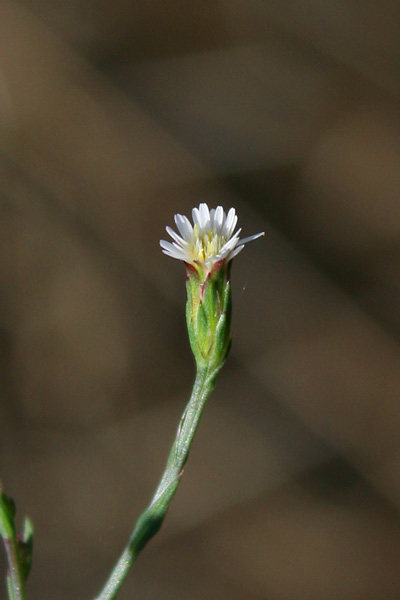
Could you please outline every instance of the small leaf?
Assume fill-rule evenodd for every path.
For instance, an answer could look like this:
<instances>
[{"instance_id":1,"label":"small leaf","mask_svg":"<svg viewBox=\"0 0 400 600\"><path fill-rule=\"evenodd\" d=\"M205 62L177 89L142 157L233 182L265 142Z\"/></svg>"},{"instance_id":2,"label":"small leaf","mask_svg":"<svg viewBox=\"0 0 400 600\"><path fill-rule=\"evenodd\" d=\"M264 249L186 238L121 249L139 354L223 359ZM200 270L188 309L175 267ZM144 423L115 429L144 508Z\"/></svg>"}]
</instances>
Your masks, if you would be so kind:
<instances>
[{"instance_id":1,"label":"small leaf","mask_svg":"<svg viewBox=\"0 0 400 600\"><path fill-rule=\"evenodd\" d=\"M25 518L24 522L23 527L22 539L17 541L18 554L22 577L26 581L28 577L31 567L32 562L33 542L33 531L34 531L32 522L29 518Z\"/></svg>"},{"instance_id":2,"label":"small leaf","mask_svg":"<svg viewBox=\"0 0 400 600\"><path fill-rule=\"evenodd\" d=\"M15 518L16 512L16 508L15 501L4 493L2 491L1 496L1 501L3 505L9 519L13 521Z\"/></svg>"},{"instance_id":3,"label":"small leaf","mask_svg":"<svg viewBox=\"0 0 400 600\"><path fill-rule=\"evenodd\" d=\"M15 527L14 520L16 511L15 506L13 499L9 497L1 491L0 496L0 536L6 540L10 540L15 538Z\"/></svg>"}]
</instances>

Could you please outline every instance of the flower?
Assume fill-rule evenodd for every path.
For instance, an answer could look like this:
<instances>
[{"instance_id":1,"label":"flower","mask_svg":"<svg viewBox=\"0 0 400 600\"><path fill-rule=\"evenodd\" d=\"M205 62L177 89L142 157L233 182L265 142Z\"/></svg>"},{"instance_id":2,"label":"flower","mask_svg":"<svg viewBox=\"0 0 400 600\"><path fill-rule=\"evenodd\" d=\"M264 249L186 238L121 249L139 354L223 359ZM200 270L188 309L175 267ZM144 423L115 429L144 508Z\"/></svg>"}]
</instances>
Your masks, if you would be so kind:
<instances>
[{"instance_id":1,"label":"flower","mask_svg":"<svg viewBox=\"0 0 400 600\"><path fill-rule=\"evenodd\" d=\"M243 248L245 244L265 234L262 232L243 239L239 239L240 229L234 233L238 219L234 208L230 208L227 215L221 206L210 210L205 202L192 210L193 226L187 217L177 213L174 217L180 236L170 227L166 227L167 233L173 238L173 243L163 240L159 241L163 252L170 257L183 261L188 265L205 267L205 271L211 272L214 266L218 263L231 261Z\"/></svg>"},{"instance_id":2,"label":"flower","mask_svg":"<svg viewBox=\"0 0 400 600\"><path fill-rule=\"evenodd\" d=\"M179 235L170 227L165 228L173 240L173 243L161 239L160 244L164 253L185 263L187 272L187 294L186 317L190 343L198 369L206 370L213 381L227 358L231 343L230 330L232 306L231 299L230 271L231 261L243 248L246 243L256 239L264 234L263 232L244 239L239 238L241 228L234 232L238 221L235 210L231 208L226 214L221 206L211 210L203 203L192 210L193 226L187 217L179 214L174 215Z\"/></svg>"}]
</instances>

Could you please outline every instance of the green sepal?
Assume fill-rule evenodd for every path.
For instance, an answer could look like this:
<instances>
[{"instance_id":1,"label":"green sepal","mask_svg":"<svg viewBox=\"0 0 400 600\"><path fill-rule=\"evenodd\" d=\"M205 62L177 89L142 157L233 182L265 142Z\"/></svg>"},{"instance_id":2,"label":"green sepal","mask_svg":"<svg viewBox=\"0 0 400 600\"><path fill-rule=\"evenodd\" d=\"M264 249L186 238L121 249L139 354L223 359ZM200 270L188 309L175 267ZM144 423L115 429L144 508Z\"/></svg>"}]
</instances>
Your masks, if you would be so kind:
<instances>
[{"instance_id":1,"label":"green sepal","mask_svg":"<svg viewBox=\"0 0 400 600\"><path fill-rule=\"evenodd\" d=\"M229 352L231 341L230 335L231 315L231 288L229 280L226 284L223 297L224 303L220 316L215 329L215 351L216 355L220 356L221 360L225 361Z\"/></svg>"},{"instance_id":2,"label":"green sepal","mask_svg":"<svg viewBox=\"0 0 400 600\"><path fill-rule=\"evenodd\" d=\"M210 372L221 367L227 356L230 346L231 298L231 291L229 279L230 264L222 261L215 265L210 272L200 268L196 269L190 265L187 269L188 276L187 281L187 291L188 297L186 315L190 344L198 367L210 369Z\"/></svg>"}]
</instances>

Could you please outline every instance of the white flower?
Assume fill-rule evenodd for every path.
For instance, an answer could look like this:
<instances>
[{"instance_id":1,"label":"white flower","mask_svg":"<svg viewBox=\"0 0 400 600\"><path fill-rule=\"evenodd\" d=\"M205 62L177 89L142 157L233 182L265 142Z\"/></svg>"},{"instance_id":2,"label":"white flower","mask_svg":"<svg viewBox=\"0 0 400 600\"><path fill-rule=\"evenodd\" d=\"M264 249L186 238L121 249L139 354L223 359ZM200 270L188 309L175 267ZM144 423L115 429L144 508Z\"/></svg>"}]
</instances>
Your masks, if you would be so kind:
<instances>
[{"instance_id":1,"label":"white flower","mask_svg":"<svg viewBox=\"0 0 400 600\"><path fill-rule=\"evenodd\" d=\"M193 265L200 264L206 266L207 270L211 270L213 265L221 261L230 261L242 250L245 244L264 235L264 231L243 239L239 239L240 228L234 233L238 218L233 207L226 214L221 206L210 210L207 204L203 203L192 210L193 226L187 217L179 214L175 215L174 219L180 234L179 236L172 228L167 226L166 230L173 240L172 244L161 239L160 244L164 253L169 256Z\"/></svg>"}]
</instances>

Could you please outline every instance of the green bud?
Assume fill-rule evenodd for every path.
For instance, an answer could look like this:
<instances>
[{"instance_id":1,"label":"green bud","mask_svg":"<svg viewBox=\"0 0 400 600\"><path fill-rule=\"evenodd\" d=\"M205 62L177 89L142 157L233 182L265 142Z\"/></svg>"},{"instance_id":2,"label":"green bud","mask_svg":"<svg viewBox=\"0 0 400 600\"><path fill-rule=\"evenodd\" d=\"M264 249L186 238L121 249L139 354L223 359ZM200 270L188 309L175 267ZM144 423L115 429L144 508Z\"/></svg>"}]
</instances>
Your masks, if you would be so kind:
<instances>
[{"instance_id":1,"label":"green bud","mask_svg":"<svg viewBox=\"0 0 400 600\"><path fill-rule=\"evenodd\" d=\"M187 264L187 301L186 316L190 343L198 368L220 369L226 360L230 348L231 298L231 287L229 279L231 262L221 260L213 265L212 270L205 269L202 264L194 265Z\"/></svg>"}]
</instances>

